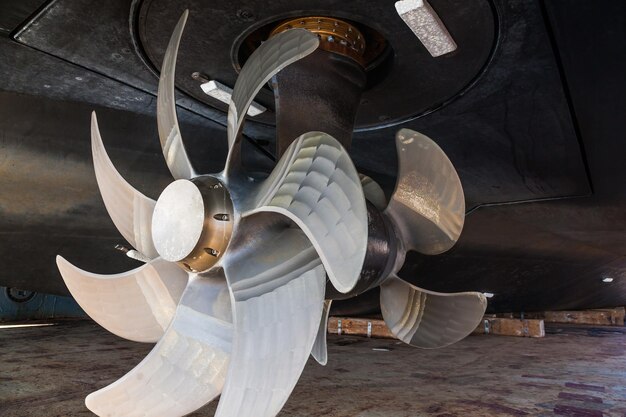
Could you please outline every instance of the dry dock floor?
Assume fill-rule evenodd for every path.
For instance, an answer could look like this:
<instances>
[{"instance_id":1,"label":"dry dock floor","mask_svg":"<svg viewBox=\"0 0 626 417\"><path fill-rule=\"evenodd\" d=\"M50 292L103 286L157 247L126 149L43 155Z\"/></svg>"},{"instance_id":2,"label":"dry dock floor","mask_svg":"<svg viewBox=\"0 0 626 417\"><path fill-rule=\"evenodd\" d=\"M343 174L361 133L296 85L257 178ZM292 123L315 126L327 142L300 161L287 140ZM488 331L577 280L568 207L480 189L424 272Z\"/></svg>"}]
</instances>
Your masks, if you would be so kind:
<instances>
[{"instance_id":1,"label":"dry dock floor","mask_svg":"<svg viewBox=\"0 0 626 417\"><path fill-rule=\"evenodd\" d=\"M324 368L310 359L298 384L280 416L387 417L430 416L571 416L575 417L626 416L626 329L622 327L559 327L547 327L547 336L542 339L474 335L453 346L437 350L418 350L391 340L329 335L329 364ZM89 393L114 381L140 361L151 349L150 345L130 342L111 335L91 321L75 321L46 327L0 328L0 417L24 417L87 416L92 415L84 406L83 399ZM213 402L191 416L213 416L216 406Z\"/></svg>"}]
</instances>

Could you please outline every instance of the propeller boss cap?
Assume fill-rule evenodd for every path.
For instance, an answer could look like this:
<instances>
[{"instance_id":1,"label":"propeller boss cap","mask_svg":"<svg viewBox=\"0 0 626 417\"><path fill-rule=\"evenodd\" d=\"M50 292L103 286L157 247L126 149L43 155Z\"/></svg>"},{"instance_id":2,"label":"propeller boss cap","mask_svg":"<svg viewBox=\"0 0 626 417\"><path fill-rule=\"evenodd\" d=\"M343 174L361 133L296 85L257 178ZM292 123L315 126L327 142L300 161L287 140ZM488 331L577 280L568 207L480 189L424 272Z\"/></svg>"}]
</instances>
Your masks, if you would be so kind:
<instances>
[{"instance_id":1,"label":"propeller boss cap","mask_svg":"<svg viewBox=\"0 0 626 417\"><path fill-rule=\"evenodd\" d=\"M203 198L201 192L195 184L188 180L181 179L173 182L164 189L157 201L152 218L152 234L154 246L161 257L166 260L172 262L182 261L191 253L196 246L202 234L205 216Z\"/></svg>"}]
</instances>

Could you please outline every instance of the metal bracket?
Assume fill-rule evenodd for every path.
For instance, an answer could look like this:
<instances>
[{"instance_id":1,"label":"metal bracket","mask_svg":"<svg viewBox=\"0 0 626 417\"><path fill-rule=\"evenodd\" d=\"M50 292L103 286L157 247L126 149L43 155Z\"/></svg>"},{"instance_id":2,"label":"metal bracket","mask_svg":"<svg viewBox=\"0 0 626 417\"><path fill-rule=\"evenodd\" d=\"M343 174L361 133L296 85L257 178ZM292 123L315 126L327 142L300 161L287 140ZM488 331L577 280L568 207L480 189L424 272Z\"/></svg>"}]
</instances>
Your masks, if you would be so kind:
<instances>
[{"instance_id":1,"label":"metal bracket","mask_svg":"<svg viewBox=\"0 0 626 417\"><path fill-rule=\"evenodd\" d=\"M340 335L342 334L342 320L340 319L338 319L337 326L337 334Z\"/></svg>"},{"instance_id":2,"label":"metal bracket","mask_svg":"<svg viewBox=\"0 0 626 417\"><path fill-rule=\"evenodd\" d=\"M457 49L457 45L438 15L426 0L402 0L395 3L396 10L402 19L417 37L432 56L437 57L451 52Z\"/></svg>"}]
</instances>

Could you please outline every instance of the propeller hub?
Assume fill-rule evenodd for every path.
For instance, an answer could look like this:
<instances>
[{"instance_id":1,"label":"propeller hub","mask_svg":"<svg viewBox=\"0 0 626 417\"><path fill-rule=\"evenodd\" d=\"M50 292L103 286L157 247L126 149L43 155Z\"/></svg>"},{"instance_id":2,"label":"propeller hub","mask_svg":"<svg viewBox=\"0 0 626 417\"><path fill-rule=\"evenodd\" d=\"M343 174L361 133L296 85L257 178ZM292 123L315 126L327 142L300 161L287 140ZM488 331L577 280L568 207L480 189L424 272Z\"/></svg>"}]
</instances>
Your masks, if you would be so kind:
<instances>
[{"instance_id":1,"label":"propeller hub","mask_svg":"<svg viewBox=\"0 0 626 417\"><path fill-rule=\"evenodd\" d=\"M220 181L209 175L188 180L177 180L164 189L156 204L152 220L152 235L154 245L161 258L177 264L189 272L202 272L208 270L218 262L228 245L232 233L233 205L228 191Z\"/></svg>"}]
</instances>

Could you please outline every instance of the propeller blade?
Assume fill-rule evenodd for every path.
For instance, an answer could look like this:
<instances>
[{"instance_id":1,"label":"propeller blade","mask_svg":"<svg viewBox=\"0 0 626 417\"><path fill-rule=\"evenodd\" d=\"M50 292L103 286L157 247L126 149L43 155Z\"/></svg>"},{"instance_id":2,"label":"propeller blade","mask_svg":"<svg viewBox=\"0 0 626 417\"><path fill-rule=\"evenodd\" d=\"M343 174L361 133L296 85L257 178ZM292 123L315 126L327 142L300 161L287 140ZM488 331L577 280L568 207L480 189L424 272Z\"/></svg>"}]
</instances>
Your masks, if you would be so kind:
<instances>
[{"instance_id":1,"label":"propeller blade","mask_svg":"<svg viewBox=\"0 0 626 417\"><path fill-rule=\"evenodd\" d=\"M296 384L309 356L319 327L324 299L325 273L315 249L301 230L285 225L283 217L272 214L262 213L242 219L239 227L245 228L240 242L231 242L228 258L223 261L233 303L233 319L234 329L233 350L228 374L215 417L247 416L264 417L275 416L284 405ZM278 219L283 224L267 225L259 222L263 219Z\"/></svg>"},{"instance_id":2,"label":"propeller blade","mask_svg":"<svg viewBox=\"0 0 626 417\"><path fill-rule=\"evenodd\" d=\"M328 355L327 352L327 335L328 321L332 300L324 300L323 311L319 326L317 335L312 349L311 354L318 363L323 366L327 364Z\"/></svg>"},{"instance_id":3,"label":"propeller blade","mask_svg":"<svg viewBox=\"0 0 626 417\"><path fill-rule=\"evenodd\" d=\"M159 135L163 153L168 167L174 179L191 179L197 175L192 166L185 149L179 127L176 111L175 88L175 67L178 50L182 34L188 15L188 10L185 10L174 30L170 39L163 61L159 82L157 98L157 119Z\"/></svg>"},{"instance_id":4,"label":"propeller blade","mask_svg":"<svg viewBox=\"0 0 626 417\"><path fill-rule=\"evenodd\" d=\"M156 202L139 192L128 183L124 179L115 168L105 150L99 130L95 112L92 112L91 129L92 150L96 179L106 208L114 224L125 239L142 254L151 259L159 256L153 244L151 228L152 216Z\"/></svg>"},{"instance_id":5,"label":"propeller blade","mask_svg":"<svg viewBox=\"0 0 626 417\"><path fill-rule=\"evenodd\" d=\"M381 286L380 302L382 314L388 327L397 338L411 345L422 348L437 348L446 346L456 342L469 335L478 325L482 320L487 304L485 296L478 292L448 293L439 293L421 289L395 276L391 276Z\"/></svg>"},{"instance_id":6,"label":"propeller blade","mask_svg":"<svg viewBox=\"0 0 626 417\"><path fill-rule=\"evenodd\" d=\"M406 249L412 249L425 254L432 255L444 252L451 248L459 238L464 222L465 203L462 185L454 167L442 149L433 141L424 135L408 129L401 129L396 135L399 169L398 178L395 189L385 213L393 219Z\"/></svg>"},{"instance_id":7,"label":"propeller blade","mask_svg":"<svg viewBox=\"0 0 626 417\"><path fill-rule=\"evenodd\" d=\"M382 211L386 208L388 203L384 192L380 185L371 178L363 174L359 174L359 176L363 190L364 195L366 199L372 203L376 208Z\"/></svg>"},{"instance_id":8,"label":"propeller blade","mask_svg":"<svg viewBox=\"0 0 626 417\"><path fill-rule=\"evenodd\" d=\"M262 185L253 212L274 212L282 214L295 222L307 235L316 249L323 263L330 280L338 291L346 293L354 287L360 275L367 247L368 227L368 220L365 200L358 174L348 154L338 141L323 132L310 132L301 136L290 145L270 176Z\"/></svg>"},{"instance_id":9,"label":"propeller blade","mask_svg":"<svg viewBox=\"0 0 626 417\"><path fill-rule=\"evenodd\" d=\"M257 49L253 53L243 67L235 84L229 107L227 132L228 136L229 151L225 169L227 178L235 163L240 164L240 136L248 109L260 89L277 73L290 64L303 58L316 50L319 45L319 39L315 34L304 29L292 29L276 35L266 41Z\"/></svg>"},{"instance_id":10,"label":"propeller blade","mask_svg":"<svg viewBox=\"0 0 626 417\"><path fill-rule=\"evenodd\" d=\"M157 342L163 335L172 318L188 280L188 274L174 264L169 263L158 258L140 267L124 273L108 275L94 274L78 268L59 255L56 259L58 268L66 285L75 299L87 314L95 321L110 332L120 337L137 342Z\"/></svg>"},{"instance_id":11,"label":"propeller blade","mask_svg":"<svg viewBox=\"0 0 626 417\"><path fill-rule=\"evenodd\" d=\"M89 395L85 402L88 408L99 416L116 417L166 417L183 416L196 410L217 397L221 391L228 366L231 348L232 330L230 299L222 270L209 276L192 276L176 311L174 319L162 338L144 360L119 380Z\"/></svg>"}]
</instances>

